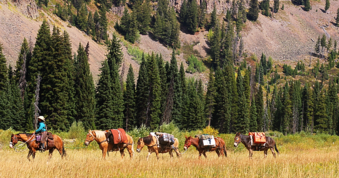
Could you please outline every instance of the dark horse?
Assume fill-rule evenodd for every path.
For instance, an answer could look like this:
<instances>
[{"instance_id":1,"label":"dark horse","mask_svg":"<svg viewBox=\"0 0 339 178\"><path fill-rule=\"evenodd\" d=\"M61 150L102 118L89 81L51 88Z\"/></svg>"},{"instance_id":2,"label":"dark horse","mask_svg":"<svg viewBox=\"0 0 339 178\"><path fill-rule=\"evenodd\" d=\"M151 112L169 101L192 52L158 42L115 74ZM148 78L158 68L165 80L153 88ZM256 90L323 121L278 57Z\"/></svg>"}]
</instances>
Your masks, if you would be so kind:
<instances>
[{"instance_id":1,"label":"dark horse","mask_svg":"<svg viewBox=\"0 0 339 178\"><path fill-rule=\"evenodd\" d=\"M270 137L266 136L266 143L264 144L251 145L251 140L249 135L243 135L240 133L236 133L236 135L234 139L234 146L237 147L240 143L240 142L244 144L247 149L249 150L249 157L252 158L253 152L254 151L264 151L265 157L266 159L267 155L267 150L270 149L274 157L276 158L276 153L275 155L274 149L276 150L279 155L279 152L276 146L276 144L274 140Z\"/></svg>"},{"instance_id":2,"label":"dark horse","mask_svg":"<svg viewBox=\"0 0 339 178\"><path fill-rule=\"evenodd\" d=\"M220 156L221 155L227 157L227 153L226 149L225 142L222 138L218 137L214 138L215 139L216 147L208 148L202 148L199 143L200 143L200 139L198 137L194 138L190 136L189 137L185 136L186 140L185 141L184 150L187 150L192 144L199 152L199 160L201 156L202 153L207 159L206 152L212 151L216 151L216 152L219 158Z\"/></svg>"},{"instance_id":3,"label":"dark horse","mask_svg":"<svg viewBox=\"0 0 339 178\"><path fill-rule=\"evenodd\" d=\"M28 147L29 151L27 158L30 162L30 156L32 156L34 160L35 156L35 154L37 150L40 150L40 144L36 142L36 139L35 134L21 133L17 134L12 134L11 137L11 141L9 145L11 149L12 148L20 141L26 143L27 147ZM66 152L64 148L64 144L61 138L57 135L54 135L53 133L53 141L48 141L47 144L46 150L49 150L49 160L52 156L52 154L55 149L57 149L59 152L62 158L65 156L66 156Z\"/></svg>"}]
</instances>

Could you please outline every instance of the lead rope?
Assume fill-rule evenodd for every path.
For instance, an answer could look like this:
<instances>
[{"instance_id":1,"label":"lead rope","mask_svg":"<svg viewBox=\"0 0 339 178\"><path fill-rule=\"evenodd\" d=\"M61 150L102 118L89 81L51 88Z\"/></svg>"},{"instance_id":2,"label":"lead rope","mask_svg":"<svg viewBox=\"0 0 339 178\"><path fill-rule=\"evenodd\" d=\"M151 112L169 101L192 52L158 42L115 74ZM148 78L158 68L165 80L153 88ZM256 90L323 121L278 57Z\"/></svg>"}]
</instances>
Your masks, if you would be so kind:
<instances>
[{"instance_id":1,"label":"lead rope","mask_svg":"<svg viewBox=\"0 0 339 178\"><path fill-rule=\"evenodd\" d=\"M24 145L31 141L32 141L34 140L30 140L35 134L34 132L31 137L25 142L21 142L23 143L16 145L18 146L14 146L14 150L17 152L21 152L25 150L21 148L25 147L24 146Z\"/></svg>"}]
</instances>

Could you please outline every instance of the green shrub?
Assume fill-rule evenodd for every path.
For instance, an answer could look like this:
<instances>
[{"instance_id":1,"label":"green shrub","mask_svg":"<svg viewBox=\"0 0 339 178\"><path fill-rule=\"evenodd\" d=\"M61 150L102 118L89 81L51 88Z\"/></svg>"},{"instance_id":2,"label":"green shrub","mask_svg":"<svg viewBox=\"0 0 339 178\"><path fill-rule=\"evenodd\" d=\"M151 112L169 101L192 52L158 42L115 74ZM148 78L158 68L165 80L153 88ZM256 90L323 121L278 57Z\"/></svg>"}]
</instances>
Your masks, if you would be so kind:
<instances>
[{"instance_id":1,"label":"green shrub","mask_svg":"<svg viewBox=\"0 0 339 178\"><path fill-rule=\"evenodd\" d=\"M192 55L187 59L188 67L186 70L186 72L193 73L198 72L200 73L205 71L206 69L206 68L201 60L199 60L193 55Z\"/></svg>"},{"instance_id":2,"label":"green shrub","mask_svg":"<svg viewBox=\"0 0 339 178\"><path fill-rule=\"evenodd\" d=\"M139 64L141 63L143 51L137 47L132 46L130 45L125 46L127 47L127 51L129 55L133 56L133 60L134 60Z\"/></svg>"}]
</instances>

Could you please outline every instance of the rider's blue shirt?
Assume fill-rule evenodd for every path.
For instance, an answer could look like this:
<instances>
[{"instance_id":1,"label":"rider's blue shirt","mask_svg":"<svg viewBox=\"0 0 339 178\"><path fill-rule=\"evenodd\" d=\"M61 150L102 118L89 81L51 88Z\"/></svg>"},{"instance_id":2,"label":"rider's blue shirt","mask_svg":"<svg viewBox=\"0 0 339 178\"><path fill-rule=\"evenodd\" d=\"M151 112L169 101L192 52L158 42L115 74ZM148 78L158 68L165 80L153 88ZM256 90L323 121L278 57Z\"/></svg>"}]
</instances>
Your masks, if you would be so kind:
<instances>
[{"instance_id":1,"label":"rider's blue shirt","mask_svg":"<svg viewBox=\"0 0 339 178\"><path fill-rule=\"evenodd\" d=\"M46 131L46 127L44 123L45 122L39 122L39 128L34 132L38 133L41 132L45 132Z\"/></svg>"}]
</instances>

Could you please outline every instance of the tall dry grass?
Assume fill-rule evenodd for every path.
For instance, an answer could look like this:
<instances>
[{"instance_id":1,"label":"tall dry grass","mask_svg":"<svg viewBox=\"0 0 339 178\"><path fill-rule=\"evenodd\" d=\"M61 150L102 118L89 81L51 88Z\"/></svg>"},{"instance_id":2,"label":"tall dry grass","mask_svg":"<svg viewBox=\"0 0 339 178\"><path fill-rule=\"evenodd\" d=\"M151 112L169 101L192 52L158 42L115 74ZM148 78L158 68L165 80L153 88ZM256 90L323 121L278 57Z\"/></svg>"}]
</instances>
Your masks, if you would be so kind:
<instances>
[{"instance_id":1,"label":"tall dry grass","mask_svg":"<svg viewBox=\"0 0 339 178\"><path fill-rule=\"evenodd\" d=\"M263 152L255 152L252 161L248 157L248 152L244 151L234 152L229 150L227 158L218 158L215 153L207 153L208 159L203 158L198 161L198 153L192 148L179 159L175 157L171 159L168 154L161 155L158 161L153 153L148 161L146 161L147 152L145 148L139 153L135 153L135 157L131 160L128 156L123 159L120 158L120 154L110 153L106 160L102 160L100 150L85 149L79 150L67 150L68 156L63 161L57 152L55 152L52 159L48 161L48 153L37 153L36 158L34 162L30 162L26 159L27 151L18 153L11 150L0 150L0 177L102 177L291 177L295 178L300 177L339 177L339 153L337 145L324 149L312 149L305 151L283 151L275 160L270 152L265 160Z\"/></svg>"}]
</instances>

